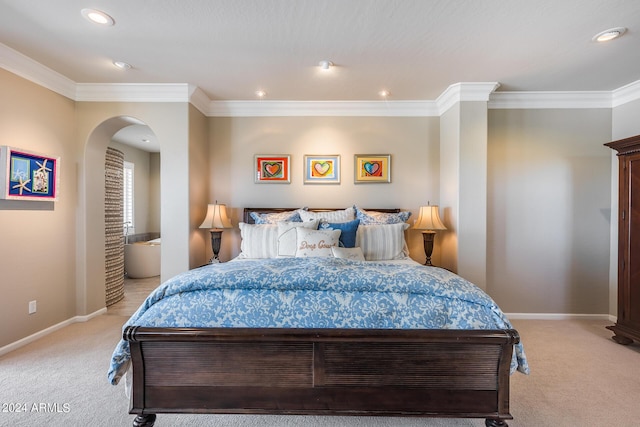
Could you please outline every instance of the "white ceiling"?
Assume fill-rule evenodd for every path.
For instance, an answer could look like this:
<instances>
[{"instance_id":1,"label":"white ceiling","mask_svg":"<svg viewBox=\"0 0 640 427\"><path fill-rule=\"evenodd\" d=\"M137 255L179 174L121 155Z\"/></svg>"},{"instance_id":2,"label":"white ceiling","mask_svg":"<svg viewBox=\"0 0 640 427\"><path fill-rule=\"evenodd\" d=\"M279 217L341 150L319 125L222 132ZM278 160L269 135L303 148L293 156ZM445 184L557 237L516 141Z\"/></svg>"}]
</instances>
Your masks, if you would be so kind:
<instances>
[{"instance_id":1,"label":"white ceiling","mask_svg":"<svg viewBox=\"0 0 640 427\"><path fill-rule=\"evenodd\" d=\"M212 100L254 100L256 89L267 91L267 100L324 101L380 100L379 90L390 90L389 100L435 100L449 85L461 82L500 82L499 91L612 91L640 79L640 2L636 0L165 0L113 0L102 2L83 0L0 0L0 42L77 83L187 83L198 87ZM86 7L98 7L116 19L113 27L100 27L85 20L79 11ZM601 30L620 26L629 28L623 38L600 45L591 40ZM337 65L330 73L321 73L317 64L326 58ZM112 66L112 60L126 61L134 67L126 72Z\"/></svg>"}]
</instances>

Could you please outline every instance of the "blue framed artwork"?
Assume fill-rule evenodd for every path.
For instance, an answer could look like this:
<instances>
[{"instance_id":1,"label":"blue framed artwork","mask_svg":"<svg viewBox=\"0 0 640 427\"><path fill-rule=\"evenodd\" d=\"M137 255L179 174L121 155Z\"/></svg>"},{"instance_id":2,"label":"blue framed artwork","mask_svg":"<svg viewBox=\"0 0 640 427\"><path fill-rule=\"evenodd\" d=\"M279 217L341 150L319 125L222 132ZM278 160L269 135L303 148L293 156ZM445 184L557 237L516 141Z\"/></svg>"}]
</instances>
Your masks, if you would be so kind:
<instances>
[{"instance_id":1,"label":"blue framed artwork","mask_svg":"<svg viewBox=\"0 0 640 427\"><path fill-rule=\"evenodd\" d=\"M304 184L340 184L340 155L304 155L304 162L305 167L304 176Z\"/></svg>"},{"instance_id":2,"label":"blue framed artwork","mask_svg":"<svg viewBox=\"0 0 640 427\"><path fill-rule=\"evenodd\" d=\"M5 146L0 146L0 199L13 200L44 201L58 201L60 157L47 156L21 149Z\"/></svg>"}]
</instances>

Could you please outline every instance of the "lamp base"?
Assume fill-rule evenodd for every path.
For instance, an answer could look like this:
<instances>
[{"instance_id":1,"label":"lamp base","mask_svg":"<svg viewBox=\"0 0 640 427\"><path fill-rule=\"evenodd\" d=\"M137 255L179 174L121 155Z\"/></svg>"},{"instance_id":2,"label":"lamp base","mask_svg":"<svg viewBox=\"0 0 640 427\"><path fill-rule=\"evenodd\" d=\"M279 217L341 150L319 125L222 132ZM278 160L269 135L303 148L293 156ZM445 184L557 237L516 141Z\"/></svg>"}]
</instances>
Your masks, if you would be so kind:
<instances>
[{"instance_id":1,"label":"lamp base","mask_svg":"<svg viewBox=\"0 0 640 427\"><path fill-rule=\"evenodd\" d=\"M424 249L426 257L425 266L433 266L431 259L432 254L434 245L435 231L422 231L423 239Z\"/></svg>"},{"instance_id":2,"label":"lamp base","mask_svg":"<svg viewBox=\"0 0 640 427\"><path fill-rule=\"evenodd\" d=\"M221 242L221 237L223 230L221 229L210 229L211 237L211 244L213 255L209 261L209 265L210 264L220 263L218 256L220 250Z\"/></svg>"}]
</instances>

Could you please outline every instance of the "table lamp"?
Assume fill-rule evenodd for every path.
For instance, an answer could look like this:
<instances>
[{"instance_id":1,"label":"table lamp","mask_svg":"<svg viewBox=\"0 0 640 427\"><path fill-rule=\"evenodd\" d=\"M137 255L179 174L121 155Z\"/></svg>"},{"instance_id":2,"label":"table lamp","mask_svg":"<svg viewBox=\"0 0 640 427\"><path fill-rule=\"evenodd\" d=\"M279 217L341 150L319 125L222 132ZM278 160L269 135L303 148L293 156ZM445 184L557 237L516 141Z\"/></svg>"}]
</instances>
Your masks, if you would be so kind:
<instances>
[{"instance_id":1,"label":"table lamp","mask_svg":"<svg viewBox=\"0 0 640 427\"><path fill-rule=\"evenodd\" d=\"M425 266L432 266L431 257L433 250L435 234L437 230L446 230L446 229L439 216L439 210L437 205L429 205L420 207L419 217L415 222L413 228L422 230L424 247L426 257Z\"/></svg>"},{"instance_id":2,"label":"table lamp","mask_svg":"<svg viewBox=\"0 0 640 427\"><path fill-rule=\"evenodd\" d=\"M209 260L209 264L217 263L220 262L218 256L221 244L221 236L224 229L232 228L232 224L227 215L225 204L218 204L216 200L216 204L209 204L208 207L206 216L199 228L206 228L210 229L211 237L211 243L213 254L212 258Z\"/></svg>"}]
</instances>

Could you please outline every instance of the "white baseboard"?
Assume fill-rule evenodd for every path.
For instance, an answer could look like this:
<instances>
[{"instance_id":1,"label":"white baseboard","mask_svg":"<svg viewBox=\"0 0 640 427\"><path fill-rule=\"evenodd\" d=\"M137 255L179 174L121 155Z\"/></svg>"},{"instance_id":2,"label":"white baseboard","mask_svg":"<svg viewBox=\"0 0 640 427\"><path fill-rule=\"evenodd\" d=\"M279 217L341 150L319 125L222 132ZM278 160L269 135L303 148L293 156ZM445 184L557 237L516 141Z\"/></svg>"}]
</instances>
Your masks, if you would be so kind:
<instances>
[{"instance_id":1,"label":"white baseboard","mask_svg":"<svg viewBox=\"0 0 640 427\"><path fill-rule=\"evenodd\" d=\"M528 320L606 320L614 322L616 318L608 314L581 314L559 313L505 313L508 319L515 320L513 319Z\"/></svg>"},{"instance_id":2,"label":"white baseboard","mask_svg":"<svg viewBox=\"0 0 640 427\"><path fill-rule=\"evenodd\" d=\"M106 313L107 311L106 307L90 314L83 316L76 316L31 335L12 343L0 348L0 356L8 353L35 341L64 327L68 326L74 323L85 322L93 318Z\"/></svg>"}]
</instances>

